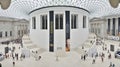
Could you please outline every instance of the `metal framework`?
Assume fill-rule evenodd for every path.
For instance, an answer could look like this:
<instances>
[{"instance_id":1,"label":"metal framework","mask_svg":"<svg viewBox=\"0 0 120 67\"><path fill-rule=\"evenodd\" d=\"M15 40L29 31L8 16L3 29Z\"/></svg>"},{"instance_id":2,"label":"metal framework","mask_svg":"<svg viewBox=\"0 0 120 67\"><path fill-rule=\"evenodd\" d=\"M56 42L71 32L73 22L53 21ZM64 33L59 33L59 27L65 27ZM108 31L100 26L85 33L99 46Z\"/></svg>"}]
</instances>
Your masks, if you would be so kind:
<instances>
[{"instance_id":1,"label":"metal framework","mask_svg":"<svg viewBox=\"0 0 120 67\"><path fill-rule=\"evenodd\" d=\"M120 14L120 6L119 6L116 8L111 7L110 2L109 4L109 0L12 0L12 1L9 8L6 10L0 9L0 16L3 16L10 17L24 19L22 18L27 19L29 19L29 12L31 12L31 11L41 7L50 6L61 5L74 6L86 9L87 10L90 12L90 18L97 17L102 17L112 15L116 15Z\"/></svg>"}]
</instances>

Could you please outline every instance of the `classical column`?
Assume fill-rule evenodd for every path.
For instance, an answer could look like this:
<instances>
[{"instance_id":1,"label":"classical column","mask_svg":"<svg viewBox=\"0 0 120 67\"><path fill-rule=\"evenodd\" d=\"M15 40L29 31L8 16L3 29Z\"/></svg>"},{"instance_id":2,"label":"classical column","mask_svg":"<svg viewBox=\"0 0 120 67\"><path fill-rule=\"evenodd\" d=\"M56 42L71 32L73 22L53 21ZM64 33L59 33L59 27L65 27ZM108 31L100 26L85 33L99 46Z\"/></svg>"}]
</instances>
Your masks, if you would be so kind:
<instances>
[{"instance_id":1,"label":"classical column","mask_svg":"<svg viewBox=\"0 0 120 67\"><path fill-rule=\"evenodd\" d=\"M117 25L118 29L118 36L120 36L120 16L118 19L118 27Z\"/></svg>"},{"instance_id":2,"label":"classical column","mask_svg":"<svg viewBox=\"0 0 120 67\"><path fill-rule=\"evenodd\" d=\"M113 18L113 24L112 28L113 26L112 31L112 35L115 36L115 27L116 23L114 22L116 22L116 18Z\"/></svg>"},{"instance_id":3,"label":"classical column","mask_svg":"<svg viewBox=\"0 0 120 67\"><path fill-rule=\"evenodd\" d=\"M115 36L119 35L118 34L118 19L116 17L115 21L116 19L115 24Z\"/></svg>"},{"instance_id":4,"label":"classical column","mask_svg":"<svg viewBox=\"0 0 120 67\"><path fill-rule=\"evenodd\" d=\"M110 35L112 35L113 23L113 19L111 19L110 26Z\"/></svg>"}]
</instances>

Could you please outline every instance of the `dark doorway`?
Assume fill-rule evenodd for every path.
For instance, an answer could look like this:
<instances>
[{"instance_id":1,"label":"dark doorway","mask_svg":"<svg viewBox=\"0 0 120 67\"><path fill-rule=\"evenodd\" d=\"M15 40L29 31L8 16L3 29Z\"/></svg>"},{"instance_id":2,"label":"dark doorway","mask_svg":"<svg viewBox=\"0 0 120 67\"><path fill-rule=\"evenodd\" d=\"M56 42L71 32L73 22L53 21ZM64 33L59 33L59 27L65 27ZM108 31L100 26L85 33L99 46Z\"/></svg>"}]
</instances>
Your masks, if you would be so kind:
<instances>
[{"instance_id":1,"label":"dark doorway","mask_svg":"<svg viewBox=\"0 0 120 67\"><path fill-rule=\"evenodd\" d=\"M66 45L66 51L70 51L70 11L65 11L66 22L65 26L66 24L66 31L65 35L66 33L66 38L64 39L66 39L65 43L66 41L65 47Z\"/></svg>"},{"instance_id":2,"label":"dark doorway","mask_svg":"<svg viewBox=\"0 0 120 67\"><path fill-rule=\"evenodd\" d=\"M49 22L50 20L49 29L50 29L49 32L50 32L49 35L49 50L50 52L54 52L54 11L49 11L49 20L50 18Z\"/></svg>"}]
</instances>

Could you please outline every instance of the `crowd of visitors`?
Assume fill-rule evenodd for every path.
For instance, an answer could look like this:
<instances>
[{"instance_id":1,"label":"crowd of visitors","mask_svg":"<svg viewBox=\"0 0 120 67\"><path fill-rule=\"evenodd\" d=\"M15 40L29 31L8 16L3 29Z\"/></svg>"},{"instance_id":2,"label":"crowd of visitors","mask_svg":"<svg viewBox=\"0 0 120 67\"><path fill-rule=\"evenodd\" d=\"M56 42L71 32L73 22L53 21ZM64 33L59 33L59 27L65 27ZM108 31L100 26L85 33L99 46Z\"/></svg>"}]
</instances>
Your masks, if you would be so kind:
<instances>
[{"instance_id":1,"label":"crowd of visitors","mask_svg":"<svg viewBox=\"0 0 120 67\"><path fill-rule=\"evenodd\" d=\"M101 52L99 52L98 51L97 52L92 54L91 58L92 58L92 64L95 64L96 63L97 57L101 58L101 62L104 62L104 60L106 57L108 57L108 60L112 58L111 51L107 48L107 44L105 44L105 42L103 41L103 39L96 39L96 41L90 41L91 44L97 43L94 45L99 46L99 48L101 48L102 51ZM85 54L84 55L82 53L81 58L82 60L86 60L86 58L91 56L86 56ZM109 67L115 67L115 64L114 63L110 62L110 64ZM84 46L82 46L82 49ZM100 46L101 46L101 47ZM84 49L83 49L84 50ZM105 53L104 53L105 52ZM108 56L107 55L108 55Z\"/></svg>"}]
</instances>

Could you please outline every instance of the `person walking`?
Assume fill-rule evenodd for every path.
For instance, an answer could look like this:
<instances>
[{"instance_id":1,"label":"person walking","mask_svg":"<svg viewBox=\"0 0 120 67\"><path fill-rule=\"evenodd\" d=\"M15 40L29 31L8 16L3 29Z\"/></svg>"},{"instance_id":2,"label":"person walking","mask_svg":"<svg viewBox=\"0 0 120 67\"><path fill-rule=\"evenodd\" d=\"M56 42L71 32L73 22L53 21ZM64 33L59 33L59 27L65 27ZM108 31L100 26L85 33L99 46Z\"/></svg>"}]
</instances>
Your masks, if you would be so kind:
<instances>
[{"instance_id":1,"label":"person walking","mask_svg":"<svg viewBox=\"0 0 120 67\"><path fill-rule=\"evenodd\" d=\"M105 58L101 57L102 62L105 60L103 59Z\"/></svg>"},{"instance_id":2,"label":"person walking","mask_svg":"<svg viewBox=\"0 0 120 67\"><path fill-rule=\"evenodd\" d=\"M92 62L93 65L95 62L95 57Z\"/></svg>"},{"instance_id":3,"label":"person walking","mask_svg":"<svg viewBox=\"0 0 120 67\"><path fill-rule=\"evenodd\" d=\"M15 61L13 61L13 67L15 66Z\"/></svg>"},{"instance_id":4,"label":"person walking","mask_svg":"<svg viewBox=\"0 0 120 67\"><path fill-rule=\"evenodd\" d=\"M81 61L83 59L83 55L81 55Z\"/></svg>"},{"instance_id":5,"label":"person walking","mask_svg":"<svg viewBox=\"0 0 120 67\"><path fill-rule=\"evenodd\" d=\"M59 61L58 56L56 56L56 61Z\"/></svg>"},{"instance_id":6,"label":"person walking","mask_svg":"<svg viewBox=\"0 0 120 67\"><path fill-rule=\"evenodd\" d=\"M39 56L38 58L40 61L41 57L41 56Z\"/></svg>"},{"instance_id":7,"label":"person walking","mask_svg":"<svg viewBox=\"0 0 120 67\"><path fill-rule=\"evenodd\" d=\"M0 67L2 67L2 64L0 62Z\"/></svg>"},{"instance_id":8,"label":"person walking","mask_svg":"<svg viewBox=\"0 0 120 67\"><path fill-rule=\"evenodd\" d=\"M108 58L109 59L111 59L111 53L109 53Z\"/></svg>"},{"instance_id":9,"label":"person walking","mask_svg":"<svg viewBox=\"0 0 120 67\"><path fill-rule=\"evenodd\" d=\"M109 67L112 67L112 63L111 61Z\"/></svg>"},{"instance_id":10,"label":"person walking","mask_svg":"<svg viewBox=\"0 0 120 67\"><path fill-rule=\"evenodd\" d=\"M18 52L16 55L16 59L18 60Z\"/></svg>"},{"instance_id":11,"label":"person walking","mask_svg":"<svg viewBox=\"0 0 120 67\"><path fill-rule=\"evenodd\" d=\"M83 56L84 60L86 60L86 55Z\"/></svg>"},{"instance_id":12,"label":"person walking","mask_svg":"<svg viewBox=\"0 0 120 67\"><path fill-rule=\"evenodd\" d=\"M115 67L115 64L113 64L112 67Z\"/></svg>"}]
</instances>

